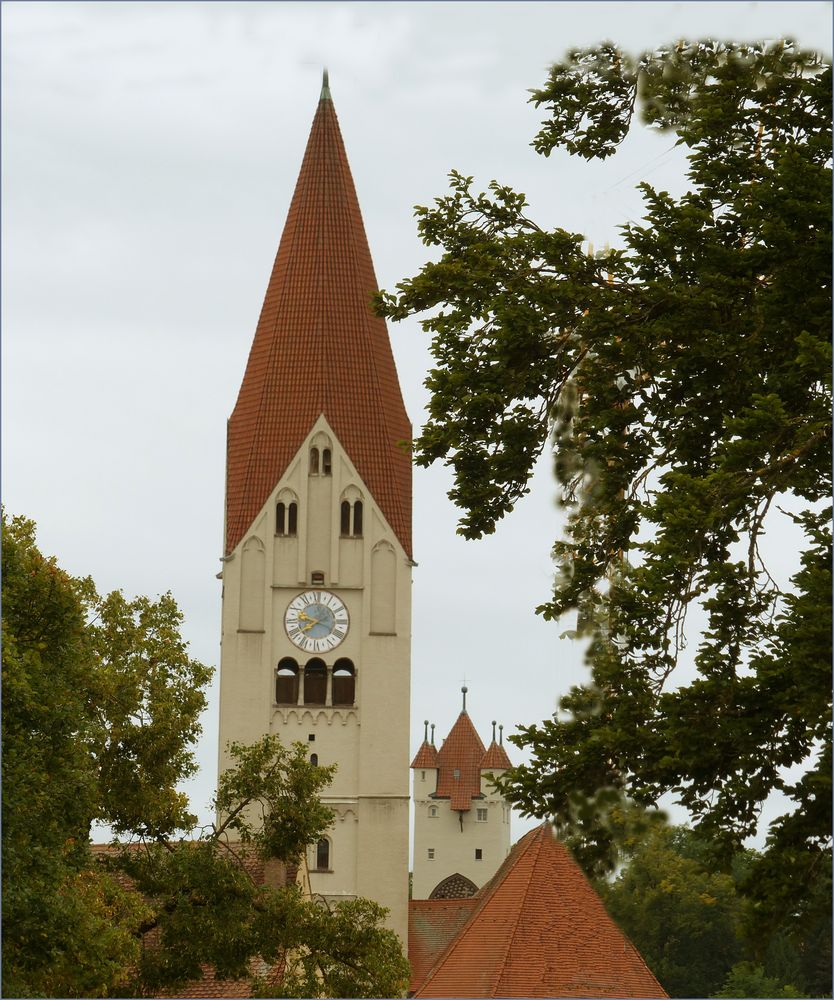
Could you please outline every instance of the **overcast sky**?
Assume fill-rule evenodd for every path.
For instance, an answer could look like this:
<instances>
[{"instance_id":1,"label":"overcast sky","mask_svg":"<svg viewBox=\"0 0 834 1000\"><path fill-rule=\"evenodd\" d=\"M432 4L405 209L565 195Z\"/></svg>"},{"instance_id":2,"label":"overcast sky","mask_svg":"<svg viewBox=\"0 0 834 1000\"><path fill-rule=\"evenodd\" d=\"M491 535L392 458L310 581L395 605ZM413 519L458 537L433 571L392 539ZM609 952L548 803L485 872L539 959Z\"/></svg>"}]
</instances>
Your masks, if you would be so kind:
<instances>
[{"instance_id":1,"label":"overcast sky","mask_svg":"<svg viewBox=\"0 0 834 1000\"><path fill-rule=\"evenodd\" d=\"M643 179L677 194L683 190L683 159L670 137L639 133L603 165L536 155L529 145L540 121L526 91L545 82L547 67L569 49L608 40L634 52L682 38L753 40L792 37L805 46L831 48L830 3L34 3L9 0L2 5L3 499L8 513L23 513L38 522L40 546L73 574L93 576L101 592L121 587L128 595L172 591L187 617L184 630L194 656L216 666L219 660L225 425L236 397L326 67L380 283L387 290L419 269L428 254L417 239L412 208L446 192L449 169L472 175L483 188L494 178L526 193L536 221L581 233L598 247L618 242L617 226L642 215L636 184ZM553 574L548 552L560 529L549 462L543 458L530 495L488 540L467 543L457 536L445 469L415 470L412 749L422 740L423 718L436 722L439 745L460 710L460 686L466 677L469 713L485 741L494 718L509 732L550 715L560 694L586 677L580 648L559 634L573 623L544 623L532 611L549 596ZM426 403L427 339L412 320L389 328L407 409L417 429ZM190 787L194 806L205 818L217 771L217 678L199 749L202 774ZM531 824L514 821L514 839Z\"/></svg>"}]
</instances>

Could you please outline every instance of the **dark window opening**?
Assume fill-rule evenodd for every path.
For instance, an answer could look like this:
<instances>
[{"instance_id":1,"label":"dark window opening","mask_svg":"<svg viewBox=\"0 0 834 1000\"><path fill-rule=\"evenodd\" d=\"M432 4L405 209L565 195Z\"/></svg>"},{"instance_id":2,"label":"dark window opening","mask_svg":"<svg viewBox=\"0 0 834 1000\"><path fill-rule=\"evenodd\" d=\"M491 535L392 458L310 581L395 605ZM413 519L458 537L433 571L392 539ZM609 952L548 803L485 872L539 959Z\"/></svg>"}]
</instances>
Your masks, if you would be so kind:
<instances>
[{"instance_id":1,"label":"dark window opening","mask_svg":"<svg viewBox=\"0 0 834 1000\"><path fill-rule=\"evenodd\" d=\"M346 500L341 503L340 512L340 533L342 536L346 536L350 534L350 503Z\"/></svg>"},{"instance_id":2,"label":"dark window opening","mask_svg":"<svg viewBox=\"0 0 834 1000\"><path fill-rule=\"evenodd\" d=\"M317 767L318 765L318 756L316 753L312 753L310 757L310 761L311 765Z\"/></svg>"},{"instance_id":3,"label":"dark window opening","mask_svg":"<svg viewBox=\"0 0 834 1000\"><path fill-rule=\"evenodd\" d=\"M296 661L291 658L283 658L278 662L276 674L276 702L280 704L297 704L298 698L299 669Z\"/></svg>"},{"instance_id":4,"label":"dark window opening","mask_svg":"<svg viewBox=\"0 0 834 1000\"><path fill-rule=\"evenodd\" d=\"M317 475L319 472L319 453L318 448L313 447L310 451L310 456L309 471L311 475Z\"/></svg>"},{"instance_id":5,"label":"dark window opening","mask_svg":"<svg viewBox=\"0 0 834 1000\"><path fill-rule=\"evenodd\" d=\"M475 860L482 860L482 849L475 849Z\"/></svg>"},{"instance_id":6,"label":"dark window opening","mask_svg":"<svg viewBox=\"0 0 834 1000\"><path fill-rule=\"evenodd\" d=\"M357 500L354 504L353 515L353 536L362 536L363 532L363 506L362 501Z\"/></svg>"},{"instance_id":7,"label":"dark window opening","mask_svg":"<svg viewBox=\"0 0 834 1000\"><path fill-rule=\"evenodd\" d=\"M316 737L314 733L310 733L309 735L308 733L308 741L310 742L314 742Z\"/></svg>"},{"instance_id":8,"label":"dark window opening","mask_svg":"<svg viewBox=\"0 0 834 1000\"><path fill-rule=\"evenodd\" d=\"M330 848L329 842L326 838L322 838L317 842L316 857L316 869L320 871L327 871L330 867L330 856L329 858Z\"/></svg>"},{"instance_id":9,"label":"dark window opening","mask_svg":"<svg viewBox=\"0 0 834 1000\"><path fill-rule=\"evenodd\" d=\"M294 502L287 504L283 502L278 502L276 506L276 534L282 536L295 536L297 533L297 519L298 505Z\"/></svg>"},{"instance_id":10,"label":"dark window opening","mask_svg":"<svg viewBox=\"0 0 834 1000\"><path fill-rule=\"evenodd\" d=\"M328 447L322 450L322 473L326 476L330 476L332 471L332 464L331 451Z\"/></svg>"},{"instance_id":11,"label":"dark window opening","mask_svg":"<svg viewBox=\"0 0 834 1000\"><path fill-rule=\"evenodd\" d=\"M317 657L307 662L304 675L304 704L324 705L326 700L327 674L325 663Z\"/></svg>"},{"instance_id":12,"label":"dark window opening","mask_svg":"<svg viewBox=\"0 0 834 1000\"><path fill-rule=\"evenodd\" d=\"M335 661L333 672L332 705L353 705L355 698L355 670L353 662L346 658L341 658Z\"/></svg>"},{"instance_id":13,"label":"dark window opening","mask_svg":"<svg viewBox=\"0 0 834 1000\"><path fill-rule=\"evenodd\" d=\"M311 574L311 583L314 585L319 585L323 586L325 581L325 576L323 572L319 571L313 571Z\"/></svg>"}]
</instances>

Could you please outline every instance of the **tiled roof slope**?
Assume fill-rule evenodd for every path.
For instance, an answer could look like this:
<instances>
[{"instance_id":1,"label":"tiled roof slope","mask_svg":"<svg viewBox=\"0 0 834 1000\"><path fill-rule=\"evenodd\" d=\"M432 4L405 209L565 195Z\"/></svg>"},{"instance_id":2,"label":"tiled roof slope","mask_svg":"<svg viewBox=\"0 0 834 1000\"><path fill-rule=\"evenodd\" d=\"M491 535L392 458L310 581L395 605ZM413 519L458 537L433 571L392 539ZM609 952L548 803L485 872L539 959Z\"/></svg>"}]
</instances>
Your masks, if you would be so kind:
<instances>
[{"instance_id":1,"label":"tiled roof slope","mask_svg":"<svg viewBox=\"0 0 834 1000\"><path fill-rule=\"evenodd\" d=\"M424 741L415 756L410 766L412 769L421 768L438 768L438 755L436 747L431 743Z\"/></svg>"},{"instance_id":2,"label":"tiled roof slope","mask_svg":"<svg viewBox=\"0 0 834 1000\"><path fill-rule=\"evenodd\" d=\"M480 767L487 770L498 769L510 769L512 765L506 752L503 746L498 744L493 740L483 757Z\"/></svg>"},{"instance_id":3,"label":"tiled roof slope","mask_svg":"<svg viewBox=\"0 0 834 1000\"><path fill-rule=\"evenodd\" d=\"M491 881L478 892L474 912L415 991L415 997L627 997L660 998L666 995L639 954L608 915L596 893L562 844L556 841L547 823L521 838Z\"/></svg>"},{"instance_id":4,"label":"tiled roof slope","mask_svg":"<svg viewBox=\"0 0 834 1000\"><path fill-rule=\"evenodd\" d=\"M360 210L335 111L325 89L317 109L238 396L227 430L226 555L231 552L243 537L319 416L323 413L407 553L411 556L411 468L409 452L400 444L411 440L411 426L405 412L385 322L371 312L370 297L378 289Z\"/></svg>"},{"instance_id":5,"label":"tiled roof slope","mask_svg":"<svg viewBox=\"0 0 834 1000\"><path fill-rule=\"evenodd\" d=\"M411 967L411 979L410 992L415 991L472 913L477 901L474 896L464 899L412 900L409 904L408 956Z\"/></svg>"},{"instance_id":6,"label":"tiled roof slope","mask_svg":"<svg viewBox=\"0 0 834 1000\"><path fill-rule=\"evenodd\" d=\"M466 811L471 808L471 798L481 795L481 762L485 753L485 748L467 713L462 711L438 752L438 773L436 793L437 797L450 799L450 806L452 810Z\"/></svg>"}]
</instances>

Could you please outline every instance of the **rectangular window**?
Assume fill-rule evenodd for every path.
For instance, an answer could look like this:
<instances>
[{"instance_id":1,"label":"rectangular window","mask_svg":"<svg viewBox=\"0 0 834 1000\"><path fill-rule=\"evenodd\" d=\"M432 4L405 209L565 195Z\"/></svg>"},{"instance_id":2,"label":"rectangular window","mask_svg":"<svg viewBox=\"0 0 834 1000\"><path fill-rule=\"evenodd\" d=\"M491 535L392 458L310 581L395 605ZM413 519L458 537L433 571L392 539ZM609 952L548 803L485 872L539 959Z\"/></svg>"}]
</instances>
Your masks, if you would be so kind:
<instances>
[{"instance_id":1,"label":"rectangular window","mask_svg":"<svg viewBox=\"0 0 834 1000\"><path fill-rule=\"evenodd\" d=\"M482 849L475 849L475 860L482 860Z\"/></svg>"},{"instance_id":2,"label":"rectangular window","mask_svg":"<svg viewBox=\"0 0 834 1000\"><path fill-rule=\"evenodd\" d=\"M476 817L478 822L486 822L488 819L488 810L485 808L477 808L476 813L478 813Z\"/></svg>"},{"instance_id":3,"label":"rectangular window","mask_svg":"<svg viewBox=\"0 0 834 1000\"><path fill-rule=\"evenodd\" d=\"M433 860L435 857L435 849L431 848L427 848L427 855L429 860Z\"/></svg>"}]
</instances>

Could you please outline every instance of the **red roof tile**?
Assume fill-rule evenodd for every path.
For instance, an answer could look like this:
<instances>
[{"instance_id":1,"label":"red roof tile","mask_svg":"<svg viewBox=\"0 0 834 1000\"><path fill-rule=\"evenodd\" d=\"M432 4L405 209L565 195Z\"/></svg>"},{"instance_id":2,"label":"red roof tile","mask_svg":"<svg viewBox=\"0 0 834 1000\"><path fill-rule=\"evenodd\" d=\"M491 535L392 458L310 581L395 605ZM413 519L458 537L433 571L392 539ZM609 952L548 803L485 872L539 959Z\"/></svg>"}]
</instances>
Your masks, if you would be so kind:
<instances>
[{"instance_id":1,"label":"red roof tile","mask_svg":"<svg viewBox=\"0 0 834 1000\"><path fill-rule=\"evenodd\" d=\"M493 740L483 757L480 766L482 770L509 769L512 765L506 752L503 746L498 744Z\"/></svg>"},{"instance_id":2,"label":"red roof tile","mask_svg":"<svg viewBox=\"0 0 834 1000\"><path fill-rule=\"evenodd\" d=\"M227 426L226 554L230 553L243 537L319 416L323 413L407 553L411 555L411 463L409 451L400 444L411 440L411 427L404 408L385 323L371 311L370 298L378 288L348 161L332 102L324 93L317 109L235 408Z\"/></svg>"},{"instance_id":3,"label":"red roof tile","mask_svg":"<svg viewBox=\"0 0 834 1000\"><path fill-rule=\"evenodd\" d=\"M439 769L437 782L436 795L441 798L450 798L450 809L464 811L471 809L471 797L481 796L481 762L486 751L467 713L463 710L443 743L437 756Z\"/></svg>"},{"instance_id":4,"label":"red roof tile","mask_svg":"<svg viewBox=\"0 0 834 1000\"><path fill-rule=\"evenodd\" d=\"M415 756L410 766L412 769L417 768L438 768L438 755L436 747L426 741L424 741Z\"/></svg>"},{"instance_id":5,"label":"red roof tile","mask_svg":"<svg viewBox=\"0 0 834 1000\"><path fill-rule=\"evenodd\" d=\"M417 988L416 997L662 997L666 995L636 950L606 912L603 904L564 846L555 840L548 823L522 837L491 881L474 898L476 905L470 917Z\"/></svg>"},{"instance_id":6,"label":"red roof tile","mask_svg":"<svg viewBox=\"0 0 834 1000\"><path fill-rule=\"evenodd\" d=\"M416 990L452 940L468 919L477 903L475 896L464 899L412 900L409 904L408 958L411 966L411 979L410 992Z\"/></svg>"}]
</instances>

